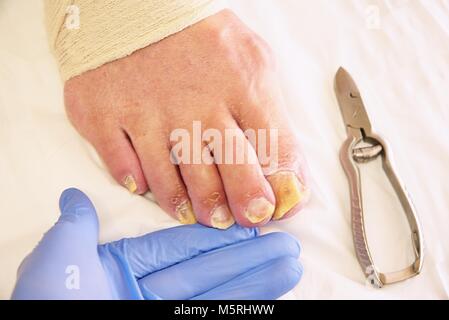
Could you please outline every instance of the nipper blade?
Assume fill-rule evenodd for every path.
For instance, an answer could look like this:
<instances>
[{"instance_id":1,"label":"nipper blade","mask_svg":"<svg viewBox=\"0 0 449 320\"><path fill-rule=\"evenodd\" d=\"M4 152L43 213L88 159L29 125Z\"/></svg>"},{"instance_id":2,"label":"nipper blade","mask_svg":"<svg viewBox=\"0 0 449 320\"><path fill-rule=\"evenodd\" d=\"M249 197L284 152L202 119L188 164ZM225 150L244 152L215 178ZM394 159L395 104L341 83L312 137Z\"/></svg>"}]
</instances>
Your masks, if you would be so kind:
<instances>
[{"instance_id":1,"label":"nipper blade","mask_svg":"<svg viewBox=\"0 0 449 320\"><path fill-rule=\"evenodd\" d=\"M335 91L342 115L347 129L361 129L368 134L371 132L371 124L360 93L354 81L349 73L344 68L340 67L335 78Z\"/></svg>"}]
</instances>

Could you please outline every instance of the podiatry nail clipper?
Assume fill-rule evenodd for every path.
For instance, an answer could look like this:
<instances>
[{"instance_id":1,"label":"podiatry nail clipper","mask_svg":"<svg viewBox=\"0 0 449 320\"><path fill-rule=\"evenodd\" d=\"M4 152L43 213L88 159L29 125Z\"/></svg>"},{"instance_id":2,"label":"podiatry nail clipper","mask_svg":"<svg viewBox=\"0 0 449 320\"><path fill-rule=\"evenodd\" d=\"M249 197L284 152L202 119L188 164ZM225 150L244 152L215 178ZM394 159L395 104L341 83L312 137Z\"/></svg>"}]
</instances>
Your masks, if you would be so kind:
<instances>
[{"instance_id":1,"label":"podiatry nail clipper","mask_svg":"<svg viewBox=\"0 0 449 320\"><path fill-rule=\"evenodd\" d=\"M390 150L386 142L380 137L372 132L371 124L359 91L354 81L346 70L340 68L336 74L335 83L335 91L346 128L348 136L341 149L341 162L349 181L351 202L352 230L356 254L363 271L373 286L380 288L384 285L402 281L418 275L421 271L423 264L423 240L421 228L414 207L406 190L396 174L392 163ZM378 156L382 157L383 168L398 197L407 217L411 231L411 235L415 258L414 263L408 267L399 271L388 273L379 272L375 266L369 249L365 229L360 172L358 165L375 160Z\"/></svg>"}]
</instances>

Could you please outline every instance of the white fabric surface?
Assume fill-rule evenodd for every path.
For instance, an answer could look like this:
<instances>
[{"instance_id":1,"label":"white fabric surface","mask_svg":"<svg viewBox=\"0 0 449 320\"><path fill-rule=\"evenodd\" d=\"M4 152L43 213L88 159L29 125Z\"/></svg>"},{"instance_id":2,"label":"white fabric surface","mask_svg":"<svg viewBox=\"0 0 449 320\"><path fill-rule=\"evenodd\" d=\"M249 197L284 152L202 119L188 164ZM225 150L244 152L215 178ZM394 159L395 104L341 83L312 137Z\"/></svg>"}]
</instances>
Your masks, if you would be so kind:
<instances>
[{"instance_id":1,"label":"white fabric surface","mask_svg":"<svg viewBox=\"0 0 449 320\"><path fill-rule=\"evenodd\" d=\"M313 178L313 199L305 212L286 223L274 223L267 231L275 229L290 232L301 240L303 247L302 259L305 269L303 280L287 298L309 299L364 298L449 298L449 169L449 89L449 0L397 0L391 1L357 0L251 0L241 1L233 0L230 5L248 24L269 41L278 56L282 82L291 118L304 147ZM63 110L62 90L55 64L48 50L43 23L41 0L2 0L0 4L0 195L0 298L8 298L13 286L18 265L58 216L57 201L61 191L68 186L80 187L93 199L100 215L102 242L176 225L173 221L148 199L131 195L112 180L67 121ZM362 92L375 129L389 141L394 152L399 173L412 196L423 226L426 248L426 258L422 274L410 281L376 290L365 285L363 275L355 258L351 235L348 184L338 158L338 151L346 135L333 90L333 77L339 65L344 65L355 78ZM365 191L369 235L379 266L393 270L410 262L410 257L404 253L410 246L406 225L386 180L374 164L364 172L371 182Z\"/></svg>"}]
</instances>

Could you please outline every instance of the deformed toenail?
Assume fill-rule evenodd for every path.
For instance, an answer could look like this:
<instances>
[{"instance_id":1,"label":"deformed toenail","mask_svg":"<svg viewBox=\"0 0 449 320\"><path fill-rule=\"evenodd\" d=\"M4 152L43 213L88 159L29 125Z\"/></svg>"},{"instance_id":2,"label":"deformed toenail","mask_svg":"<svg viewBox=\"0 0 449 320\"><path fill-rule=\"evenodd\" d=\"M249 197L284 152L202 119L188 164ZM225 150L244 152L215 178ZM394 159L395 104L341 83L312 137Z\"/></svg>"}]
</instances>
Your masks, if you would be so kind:
<instances>
[{"instance_id":1,"label":"deformed toenail","mask_svg":"<svg viewBox=\"0 0 449 320\"><path fill-rule=\"evenodd\" d=\"M268 177L267 178L270 183L275 194L276 200L276 208L273 217L274 220L278 220L281 219L292 209L309 197L310 191L294 172L286 171L282 171Z\"/></svg>"},{"instance_id":2,"label":"deformed toenail","mask_svg":"<svg viewBox=\"0 0 449 320\"><path fill-rule=\"evenodd\" d=\"M232 226L235 222L235 221L227 205L223 205L214 209L211 216L211 223L212 227L225 230Z\"/></svg>"},{"instance_id":3,"label":"deformed toenail","mask_svg":"<svg viewBox=\"0 0 449 320\"><path fill-rule=\"evenodd\" d=\"M123 181L124 186L130 191L128 192L135 193L137 190L137 185L135 180L133 176L131 175L129 175L125 177Z\"/></svg>"},{"instance_id":4,"label":"deformed toenail","mask_svg":"<svg viewBox=\"0 0 449 320\"><path fill-rule=\"evenodd\" d=\"M244 213L247 218L251 223L255 224L260 223L267 220L272 216L275 209L274 205L265 198L261 196L261 198L252 199L249 203Z\"/></svg>"},{"instance_id":5,"label":"deformed toenail","mask_svg":"<svg viewBox=\"0 0 449 320\"><path fill-rule=\"evenodd\" d=\"M176 208L176 215L181 224L189 225L190 224L194 224L197 222L190 201L186 200L178 206Z\"/></svg>"}]
</instances>

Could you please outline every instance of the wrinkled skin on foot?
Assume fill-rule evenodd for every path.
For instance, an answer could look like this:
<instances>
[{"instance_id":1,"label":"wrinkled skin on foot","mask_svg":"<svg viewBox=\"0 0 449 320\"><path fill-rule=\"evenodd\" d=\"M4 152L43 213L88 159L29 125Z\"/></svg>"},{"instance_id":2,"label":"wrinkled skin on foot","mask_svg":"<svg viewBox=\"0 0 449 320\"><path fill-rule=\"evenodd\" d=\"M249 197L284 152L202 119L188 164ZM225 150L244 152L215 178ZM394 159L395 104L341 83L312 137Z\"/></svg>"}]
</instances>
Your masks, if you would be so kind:
<instances>
[{"instance_id":1,"label":"wrinkled skin on foot","mask_svg":"<svg viewBox=\"0 0 449 320\"><path fill-rule=\"evenodd\" d=\"M94 146L116 180L132 192L143 194L150 189L163 209L182 223L198 223L224 229L236 222L244 226L261 226L272 220L284 219L300 211L308 199L306 166L297 141L287 124L281 92L277 80L273 55L266 43L240 21L231 11L225 10L157 43L140 50L127 57L109 63L65 82L65 101L68 117L79 132ZM173 130L184 129L192 133L194 121L200 121L202 130L215 129L224 134L224 129L234 129L237 140L244 141L246 159L255 160L242 163L226 164L222 163L174 164L170 159L170 153L175 143L170 137ZM278 166L275 168L259 164L257 141L248 141L243 133L249 129L277 129L278 137L276 145ZM223 148L238 148L236 143Z\"/></svg>"}]
</instances>

